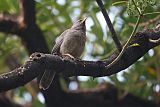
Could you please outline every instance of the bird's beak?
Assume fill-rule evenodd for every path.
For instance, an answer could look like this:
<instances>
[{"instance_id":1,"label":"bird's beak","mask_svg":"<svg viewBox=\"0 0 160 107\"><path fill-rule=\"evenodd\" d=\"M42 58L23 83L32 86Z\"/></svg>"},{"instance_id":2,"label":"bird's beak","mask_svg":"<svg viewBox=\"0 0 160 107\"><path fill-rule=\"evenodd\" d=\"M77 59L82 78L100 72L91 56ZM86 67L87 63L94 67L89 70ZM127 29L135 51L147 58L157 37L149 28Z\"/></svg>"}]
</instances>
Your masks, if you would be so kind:
<instances>
[{"instance_id":1,"label":"bird's beak","mask_svg":"<svg viewBox=\"0 0 160 107\"><path fill-rule=\"evenodd\" d=\"M87 17L83 19L82 22L83 23L86 21Z\"/></svg>"}]
</instances>

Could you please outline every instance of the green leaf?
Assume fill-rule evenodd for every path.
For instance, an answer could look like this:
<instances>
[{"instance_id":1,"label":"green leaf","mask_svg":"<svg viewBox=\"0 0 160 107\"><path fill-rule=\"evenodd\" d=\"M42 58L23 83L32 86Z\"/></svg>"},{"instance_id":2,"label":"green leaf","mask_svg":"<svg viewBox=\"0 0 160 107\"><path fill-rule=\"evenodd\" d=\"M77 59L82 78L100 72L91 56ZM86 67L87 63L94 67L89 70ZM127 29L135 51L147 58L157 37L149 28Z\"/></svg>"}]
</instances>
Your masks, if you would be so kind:
<instances>
[{"instance_id":1,"label":"green leaf","mask_svg":"<svg viewBox=\"0 0 160 107\"><path fill-rule=\"evenodd\" d=\"M114 6L122 6L126 5L127 1L117 1L119 2L115 2L111 5Z\"/></svg>"},{"instance_id":2,"label":"green leaf","mask_svg":"<svg viewBox=\"0 0 160 107\"><path fill-rule=\"evenodd\" d=\"M134 47L141 46L137 43L135 43L129 46Z\"/></svg>"}]
</instances>

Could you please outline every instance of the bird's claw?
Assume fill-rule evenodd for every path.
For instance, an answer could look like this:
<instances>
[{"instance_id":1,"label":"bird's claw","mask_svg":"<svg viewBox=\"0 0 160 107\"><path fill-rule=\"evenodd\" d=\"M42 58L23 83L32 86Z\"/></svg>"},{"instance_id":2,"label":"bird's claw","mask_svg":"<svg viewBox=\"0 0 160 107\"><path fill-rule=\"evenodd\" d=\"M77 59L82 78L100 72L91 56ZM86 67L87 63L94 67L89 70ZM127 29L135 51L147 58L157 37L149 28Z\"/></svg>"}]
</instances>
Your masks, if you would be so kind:
<instances>
[{"instance_id":1,"label":"bird's claw","mask_svg":"<svg viewBox=\"0 0 160 107\"><path fill-rule=\"evenodd\" d=\"M64 54L61 56L65 59L70 59L74 60L76 58L71 55L69 54Z\"/></svg>"}]
</instances>

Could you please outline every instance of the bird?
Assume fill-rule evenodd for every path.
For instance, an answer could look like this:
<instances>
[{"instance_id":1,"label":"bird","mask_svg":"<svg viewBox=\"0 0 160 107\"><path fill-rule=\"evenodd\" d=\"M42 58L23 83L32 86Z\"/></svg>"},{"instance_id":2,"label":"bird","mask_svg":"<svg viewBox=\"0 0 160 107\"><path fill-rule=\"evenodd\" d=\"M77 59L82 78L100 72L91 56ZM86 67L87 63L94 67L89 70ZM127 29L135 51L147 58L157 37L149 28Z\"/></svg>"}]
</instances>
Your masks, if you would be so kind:
<instances>
[{"instance_id":1,"label":"bird","mask_svg":"<svg viewBox=\"0 0 160 107\"><path fill-rule=\"evenodd\" d=\"M71 28L70 28L64 31L61 35L56 38L55 44L51 52L51 54L56 54L72 58L80 58L80 57L82 54L84 50L86 41L86 26L85 22L87 18L84 18L79 20L72 24ZM53 80L53 79L55 76L56 72L52 71L51 69L47 69L46 67L44 74L43 74L39 84L39 88L44 90L48 89Z\"/></svg>"}]
</instances>

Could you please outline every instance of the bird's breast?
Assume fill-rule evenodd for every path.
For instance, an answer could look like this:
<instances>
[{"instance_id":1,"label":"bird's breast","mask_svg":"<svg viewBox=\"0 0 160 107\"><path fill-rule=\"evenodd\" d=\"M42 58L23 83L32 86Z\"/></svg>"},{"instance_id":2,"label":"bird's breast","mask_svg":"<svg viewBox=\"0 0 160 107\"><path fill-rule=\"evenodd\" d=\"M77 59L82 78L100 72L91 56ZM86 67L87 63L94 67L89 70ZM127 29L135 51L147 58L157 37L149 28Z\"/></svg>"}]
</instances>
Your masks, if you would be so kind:
<instances>
[{"instance_id":1,"label":"bird's breast","mask_svg":"<svg viewBox=\"0 0 160 107\"><path fill-rule=\"evenodd\" d=\"M77 35L75 32L71 34L66 36L63 41L63 42L60 48L60 53L63 54L68 54L73 55L71 56L78 58L76 57L80 57L83 52L85 45L86 40L86 36L85 33L81 32L77 32Z\"/></svg>"}]
</instances>

